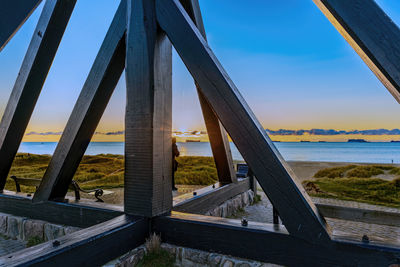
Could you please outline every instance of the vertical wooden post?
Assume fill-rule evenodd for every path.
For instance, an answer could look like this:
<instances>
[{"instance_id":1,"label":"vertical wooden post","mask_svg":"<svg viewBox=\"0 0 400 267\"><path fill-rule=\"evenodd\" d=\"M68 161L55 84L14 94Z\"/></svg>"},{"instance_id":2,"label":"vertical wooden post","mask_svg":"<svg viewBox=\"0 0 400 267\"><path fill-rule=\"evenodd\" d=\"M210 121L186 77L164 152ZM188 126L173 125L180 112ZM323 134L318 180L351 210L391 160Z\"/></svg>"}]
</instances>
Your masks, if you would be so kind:
<instances>
[{"instance_id":1,"label":"vertical wooden post","mask_svg":"<svg viewBox=\"0 0 400 267\"><path fill-rule=\"evenodd\" d=\"M235 171L228 137L226 132L212 108L202 93L200 88L197 82L195 82L203 115L209 138L214 160L216 165L219 182L222 184L237 183L237 179ZM205 40L207 39L200 8L198 0L180 0L180 1L188 14L201 33Z\"/></svg>"},{"instance_id":2,"label":"vertical wooden post","mask_svg":"<svg viewBox=\"0 0 400 267\"><path fill-rule=\"evenodd\" d=\"M2 119L0 125L0 191L4 188L5 182L13 161L18 149L40 93L55 55L76 2L76 0L48 0L45 4L37 26L26 54Z\"/></svg>"},{"instance_id":3,"label":"vertical wooden post","mask_svg":"<svg viewBox=\"0 0 400 267\"><path fill-rule=\"evenodd\" d=\"M127 11L127 18L128 22L126 41L127 39L126 68L127 100L125 124L125 192L124 201L125 213L150 217L171 212L172 206L172 186L171 182L172 166L172 142L171 138L172 116L172 46L164 33L158 29L155 14L155 0L128 0Z\"/></svg>"}]
</instances>

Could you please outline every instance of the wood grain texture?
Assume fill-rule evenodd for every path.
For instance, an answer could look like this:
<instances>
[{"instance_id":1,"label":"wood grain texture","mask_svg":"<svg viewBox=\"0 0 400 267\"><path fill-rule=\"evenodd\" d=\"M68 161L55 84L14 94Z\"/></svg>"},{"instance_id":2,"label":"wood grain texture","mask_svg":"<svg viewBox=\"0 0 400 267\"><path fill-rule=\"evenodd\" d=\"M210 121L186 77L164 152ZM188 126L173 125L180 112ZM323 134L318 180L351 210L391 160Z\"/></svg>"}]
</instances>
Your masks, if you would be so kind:
<instances>
[{"instance_id":1,"label":"wood grain texture","mask_svg":"<svg viewBox=\"0 0 400 267\"><path fill-rule=\"evenodd\" d=\"M199 194L190 199L181 202L174 206L173 209L175 211L199 214L203 214L222 204L226 201L242 193L247 191L250 187L250 182L248 178L238 181L236 185L232 183L213 189L213 190L203 194Z\"/></svg>"},{"instance_id":2,"label":"wood grain texture","mask_svg":"<svg viewBox=\"0 0 400 267\"><path fill-rule=\"evenodd\" d=\"M1 160L0 169L0 190L4 188L7 176L14 158L16 154L30 118L56 53L66 27L76 2L76 0L50 0L45 3L43 10L24 59L13 89L2 118L0 125L0 156Z\"/></svg>"},{"instance_id":3,"label":"wood grain texture","mask_svg":"<svg viewBox=\"0 0 400 267\"><path fill-rule=\"evenodd\" d=\"M75 173L91 139L125 67L125 50L126 14L126 0L122 0L119 6L108 31L98 53L85 83L68 121L41 183L37 191L34 196L34 201L45 201L51 199L64 199Z\"/></svg>"},{"instance_id":4,"label":"wood grain texture","mask_svg":"<svg viewBox=\"0 0 400 267\"><path fill-rule=\"evenodd\" d=\"M333 218L350 221L362 222L372 224L386 225L400 227L400 213L396 212L389 212L385 211L356 208L342 206L338 206L323 204L316 204L317 207L324 216L329 218Z\"/></svg>"},{"instance_id":5,"label":"wood grain texture","mask_svg":"<svg viewBox=\"0 0 400 267\"><path fill-rule=\"evenodd\" d=\"M235 173L231 151L228 137L226 132L212 108L202 93L197 82L195 82L202 111L208 135L217 171L219 182L223 184L237 183L236 173ZM182 0L180 1L188 14L201 33L205 40L207 39L200 8L198 0Z\"/></svg>"},{"instance_id":6,"label":"wood grain texture","mask_svg":"<svg viewBox=\"0 0 400 267\"><path fill-rule=\"evenodd\" d=\"M330 242L330 230L325 221L318 211L290 168L285 162L241 95L215 56L198 30L177 0L171 0L167 1L157 0L156 5L157 19L161 27L167 34L183 61L194 78L199 84L204 95L230 135L241 154L252 170L261 186L268 196L273 204L278 210L284 224L292 235L312 242L319 243L329 246Z\"/></svg>"},{"instance_id":7,"label":"wood grain texture","mask_svg":"<svg viewBox=\"0 0 400 267\"><path fill-rule=\"evenodd\" d=\"M392 21L376 3L374 0L312 0L316 4L335 27L353 48L398 102L400 103L400 30L396 24Z\"/></svg>"},{"instance_id":8,"label":"wood grain texture","mask_svg":"<svg viewBox=\"0 0 400 267\"><path fill-rule=\"evenodd\" d=\"M121 210L117 210L107 209L108 206L102 203L101 207L92 206L93 207L76 204L70 203L48 202L33 203L31 198L16 195L0 194L0 212L28 218L47 221L53 223L78 227L82 228L91 226L111 219L123 214Z\"/></svg>"},{"instance_id":9,"label":"wood grain texture","mask_svg":"<svg viewBox=\"0 0 400 267\"><path fill-rule=\"evenodd\" d=\"M240 220L236 220L173 212L172 216L159 217L154 219L152 225L153 231L160 234L164 242L182 246L244 258L287 266L387 266L400 263L400 249L392 248L360 243L355 241L332 241L333 245L328 248L288 234L284 227L252 222L246 227L241 226Z\"/></svg>"},{"instance_id":10,"label":"wood grain texture","mask_svg":"<svg viewBox=\"0 0 400 267\"><path fill-rule=\"evenodd\" d=\"M2 50L12 38L15 34L30 16L41 2L41 0L1 0L0 17L0 53Z\"/></svg>"},{"instance_id":11,"label":"wood grain texture","mask_svg":"<svg viewBox=\"0 0 400 267\"><path fill-rule=\"evenodd\" d=\"M127 101L125 123L125 173L124 202L125 212L129 214L151 217L170 212L172 207L172 141L171 137L172 119L172 47L164 32L158 30L155 14L155 5L154 0L128 0L128 17L126 67Z\"/></svg>"},{"instance_id":12,"label":"wood grain texture","mask_svg":"<svg viewBox=\"0 0 400 267\"><path fill-rule=\"evenodd\" d=\"M54 246L52 241L19 251L0 258L0 266L100 266L118 257L144 243L149 231L149 223L147 219L141 218L136 218L125 215L122 215L111 220L67 235L56 239L61 244Z\"/></svg>"}]
</instances>

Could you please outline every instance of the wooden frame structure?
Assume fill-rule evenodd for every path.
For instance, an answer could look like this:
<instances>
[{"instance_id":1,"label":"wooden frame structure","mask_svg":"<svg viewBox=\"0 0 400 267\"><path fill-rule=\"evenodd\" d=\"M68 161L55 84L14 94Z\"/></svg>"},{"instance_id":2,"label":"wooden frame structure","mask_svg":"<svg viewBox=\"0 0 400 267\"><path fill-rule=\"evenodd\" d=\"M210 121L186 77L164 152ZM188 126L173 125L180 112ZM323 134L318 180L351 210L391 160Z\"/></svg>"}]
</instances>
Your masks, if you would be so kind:
<instances>
[{"instance_id":1,"label":"wooden frame structure","mask_svg":"<svg viewBox=\"0 0 400 267\"><path fill-rule=\"evenodd\" d=\"M88 228L58 239L58 245L49 242L0 258L0 266L67 264L71 265L102 264L143 243L150 231L160 233L164 241L179 245L224 253L247 258L285 265L360 265L387 266L400 263L400 248L361 242L361 237L357 240L343 240L333 235L319 209L315 206L277 150L207 43L198 0L121 0L120 4L40 186L32 199L4 193L0 195L0 211ZM171 177L171 68L172 44L176 49L195 81L217 168L221 188L172 208ZM124 68L127 85L124 210L90 207L74 204L63 203L69 185ZM0 125L0 188L4 189L9 170L75 4L76 0L47 0ZM338 28L397 99L399 61L387 59L392 55L400 56L400 47L396 41L400 36L400 31L372 0L313 0ZM248 164L262 188L278 211L284 226L251 223L243 227L238 221L175 212L171 210L189 212L201 211L218 198L227 198L250 187L250 179L239 181L235 178L227 135L227 131ZM40 1L19 1L22 6L14 6L15 1L7 0L2 12L18 14L11 23L0 24L0 44L2 48ZM381 44L374 36L377 32L377 26L391 44ZM366 20L373 14L378 23ZM332 214L339 214L325 207Z\"/></svg>"}]
</instances>

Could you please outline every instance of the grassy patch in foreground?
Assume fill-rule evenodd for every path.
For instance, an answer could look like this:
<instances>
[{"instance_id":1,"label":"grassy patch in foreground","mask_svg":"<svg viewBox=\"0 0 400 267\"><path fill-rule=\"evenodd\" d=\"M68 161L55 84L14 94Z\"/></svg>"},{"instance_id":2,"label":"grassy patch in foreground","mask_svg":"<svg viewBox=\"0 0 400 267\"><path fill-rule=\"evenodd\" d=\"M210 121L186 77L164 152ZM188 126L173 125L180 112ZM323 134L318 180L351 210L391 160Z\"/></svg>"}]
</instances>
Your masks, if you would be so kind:
<instances>
[{"instance_id":1,"label":"grassy patch in foreground","mask_svg":"<svg viewBox=\"0 0 400 267\"><path fill-rule=\"evenodd\" d=\"M159 250L150 252L146 254L145 255L141 261L136 265L139 267L173 267L175 262L175 257L166 251L167 250L160 249Z\"/></svg>"},{"instance_id":2,"label":"grassy patch in foreground","mask_svg":"<svg viewBox=\"0 0 400 267\"><path fill-rule=\"evenodd\" d=\"M328 168L320 170L313 176L316 178L338 178L349 177L368 178L385 173L386 170L390 174L400 174L400 168L392 166L380 165L347 165L347 166Z\"/></svg>"},{"instance_id":3,"label":"grassy patch in foreground","mask_svg":"<svg viewBox=\"0 0 400 267\"><path fill-rule=\"evenodd\" d=\"M395 207L400 207L400 178L391 181L375 178L337 178L333 179L325 178L320 178L310 181L304 181L303 184L305 188L310 195L318 197L335 198L354 201L363 202L371 204Z\"/></svg>"},{"instance_id":4,"label":"grassy patch in foreground","mask_svg":"<svg viewBox=\"0 0 400 267\"><path fill-rule=\"evenodd\" d=\"M105 188L103 189L122 187L124 186L124 160L123 155L101 154L93 156L84 156L73 179L77 181L83 189ZM178 157L177 160L179 164L178 169L175 175L176 180L176 184L197 185L210 185L217 182L217 171L212 157ZM42 178L52 157L48 155L39 155L24 153L18 153L11 168L10 175L14 175L18 177L35 178ZM15 184L13 180L7 178L6 189L8 190L15 191ZM22 192L33 193L36 189L33 187L29 187L21 185Z\"/></svg>"},{"instance_id":5,"label":"grassy patch in foreground","mask_svg":"<svg viewBox=\"0 0 400 267\"><path fill-rule=\"evenodd\" d=\"M185 157L177 157L178 165L178 169L175 175L175 184L196 185L210 185L217 182L218 180L217 172L214 161L212 157L189 156Z\"/></svg>"}]
</instances>

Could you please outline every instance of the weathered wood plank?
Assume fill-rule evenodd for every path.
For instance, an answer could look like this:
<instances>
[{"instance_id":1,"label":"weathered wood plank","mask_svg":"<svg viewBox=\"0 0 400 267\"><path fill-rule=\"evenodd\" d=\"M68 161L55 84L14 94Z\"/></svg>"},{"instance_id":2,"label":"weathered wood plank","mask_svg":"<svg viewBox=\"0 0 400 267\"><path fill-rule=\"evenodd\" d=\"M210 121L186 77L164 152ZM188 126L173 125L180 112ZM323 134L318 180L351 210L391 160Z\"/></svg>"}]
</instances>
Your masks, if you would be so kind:
<instances>
[{"instance_id":1,"label":"weathered wood plank","mask_svg":"<svg viewBox=\"0 0 400 267\"><path fill-rule=\"evenodd\" d=\"M126 14L126 0L122 0L119 6L108 31L98 53L85 83L68 121L63 133L43 178L42 182L34 196L34 201L45 201L51 199L63 199L67 192L70 184L104 111L119 80L125 65L125 50Z\"/></svg>"},{"instance_id":2,"label":"weathered wood plank","mask_svg":"<svg viewBox=\"0 0 400 267\"><path fill-rule=\"evenodd\" d=\"M338 206L323 204L316 204L317 207L324 216L329 218L333 218L351 221L363 222L373 224L386 225L400 227L400 213L396 212L389 212L378 210L363 209L359 208L354 208L342 206Z\"/></svg>"},{"instance_id":3,"label":"weathered wood plank","mask_svg":"<svg viewBox=\"0 0 400 267\"><path fill-rule=\"evenodd\" d=\"M47 221L53 223L66 225L84 228L109 220L124 213L120 210L113 210L105 208L84 206L79 204L55 202L47 202L33 203L31 198L14 195L0 194L0 212L1 212L18 216ZM108 207L103 203L102 207Z\"/></svg>"},{"instance_id":4,"label":"weathered wood plank","mask_svg":"<svg viewBox=\"0 0 400 267\"><path fill-rule=\"evenodd\" d=\"M249 178L240 180L236 185L232 183L213 189L213 190L203 194L199 194L190 199L181 202L174 206L172 210L176 211L190 213L203 214L218 206L222 204L226 201L250 189L250 183Z\"/></svg>"},{"instance_id":5,"label":"weathered wood plank","mask_svg":"<svg viewBox=\"0 0 400 267\"><path fill-rule=\"evenodd\" d=\"M100 266L118 257L144 243L149 231L149 223L147 219L141 218L136 218L125 215L122 215L114 219L70 234L57 239L59 245L55 246L52 241L19 251L0 258L0 266L29 266L33 265L38 266Z\"/></svg>"},{"instance_id":6,"label":"weathered wood plank","mask_svg":"<svg viewBox=\"0 0 400 267\"><path fill-rule=\"evenodd\" d=\"M288 234L284 227L267 224L249 222L247 227L241 226L240 220L236 220L173 212L172 216L167 216L155 218L152 225L154 232L161 234L163 241L177 245L235 256L244 258L289 266L389 266L400 262L400 249L373 245L356 242L332 241L332 246L322 246Z\"/></svg>"},{"instance_id":7,"label":"weathered wood plank","mask_svg":"<svg viewBox=\"0 0 400 267\"><path fill-rule=\"evenodd\" d=\"M41 2L41 0L2 0L1 4L0 13L0 53L10 40L11 40L14 35L26 21Z\"/></svg>"},{"instance_id":8,"label":"weathered wood plank","mask_svg":"<svg viewBox=\"0 0 400 267\"><path fill-rule=\"evenodd\" d=\"M14 158L16 154L39 95L46 78L68 22L76 2L76 0L52 0L45 3L44 7L27 52L24 59L18 76L8 102L0 124L0 156L1 160L0 169L0 191L4 188L7 176Z\"/></svg>"},{"instance_id":9,"label":"weathered wood plank","mask_svg":"<svg viewBox=\"0 0 400 267\"><path fill-rule=\"evenodd\" d=\"M125 170L124 205L126 213L148 217L169 213L172 207L172 141L171 137L172 119L172 47L165 34L157 29L154 0L128 0L128 15L126 67L127 101L125 123Z\"/></svg>"},{"instance_id":10,"label":"weathered wood plank","mask_svg":"<svg viewBox=\"0 0 400 267\"><path fill-rule=\"evenodd\" d=\"M274 206L277 208L284 224L292 235L311 241L329 245L330 237L330 230L307 194L268 136L235 86L215 56L198 30L177 0L164 1L156 0L157 19L161 27L166 33L194 78L199 84L203 93L228 132Z\"/></svg>"},{"instance_id":11,"label":"weathered wood plank","mask_svg":"<svg viewBox=\"0 0 400 267\"><path fill-rule=\"evenodd\" d=\"M312 0L316 4L335 27L353 48L398 102L400 102L400 31L398 27L384 12L377 4L374 0Z\"/></svg>"},{"instance_id":12,"label":"weathered wood plank","mask_svg":"<svg viewBox=\"0 0 400 267\"><path fill-rule=\"evenodd\" d=\"M215 114L212 108L201 92L201 90L197 82L195 82L203 115L209 138L214 160L216 165L219 182L223 184L237 183L236 173L235 173L231 151L227 134L225 130ZM198 0L179 0L182 4L194 23L197 27L206 41L206 34Z\"/></svg>"}]
</instances>

